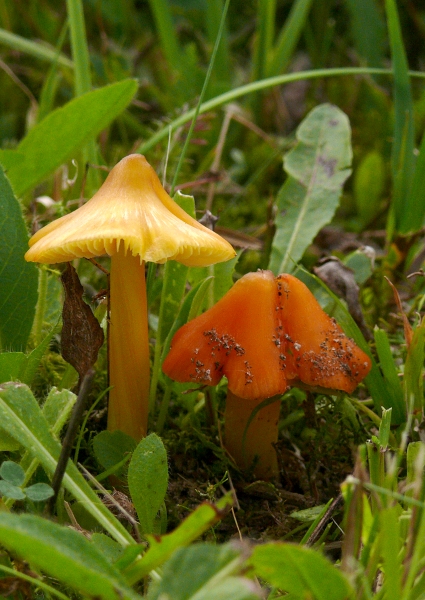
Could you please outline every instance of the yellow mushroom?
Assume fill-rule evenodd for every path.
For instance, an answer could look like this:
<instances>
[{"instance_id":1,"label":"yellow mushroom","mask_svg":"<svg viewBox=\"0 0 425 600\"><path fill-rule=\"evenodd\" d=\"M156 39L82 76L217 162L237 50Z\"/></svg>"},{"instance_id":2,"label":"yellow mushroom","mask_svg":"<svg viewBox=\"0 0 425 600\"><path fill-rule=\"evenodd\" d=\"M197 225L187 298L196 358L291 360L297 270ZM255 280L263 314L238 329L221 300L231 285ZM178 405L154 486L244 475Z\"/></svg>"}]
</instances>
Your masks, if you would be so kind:
<instances>
[{"instance_id":1,"label":"yellow mushroom","mask_svg":"<svg viewBox=\"0 0 425 600\"><path fill-rule=\"evenodd\" d=\"M39 230L29 241L30 248L24 257L29 261L47 263L67 262L80 257L92 258L107 254L111 256L110 291L109 374L112 388L109 396L108 429L123 431L137 440L146 435L147 427L150 374L148 329L145 272L145 261L163 263L169 260L176 260L188 266L204 266L227 260L236 256L232 246L221 237L200 224L177 205L165 191L156 174L143 155L133 154L122 159L111 171L101 188L85 205Z\"/></svg>"}]
</instances>

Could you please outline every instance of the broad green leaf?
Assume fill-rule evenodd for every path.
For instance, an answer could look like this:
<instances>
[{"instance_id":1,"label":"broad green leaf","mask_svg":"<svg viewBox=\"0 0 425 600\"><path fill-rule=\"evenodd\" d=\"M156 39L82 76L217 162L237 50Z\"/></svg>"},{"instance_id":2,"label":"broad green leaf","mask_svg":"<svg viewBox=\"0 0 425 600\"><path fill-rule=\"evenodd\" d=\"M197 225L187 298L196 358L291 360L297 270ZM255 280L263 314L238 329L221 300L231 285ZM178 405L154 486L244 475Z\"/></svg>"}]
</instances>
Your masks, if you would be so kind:
<instances>
[{"instance_id":1,"label":"broad green leaf","mask_svg":"<svg viewBox=\"0 0 425 600\"><path fill-rule=\"evenodd\" d=\"M125 433L118 430L111 432L106 430L99 433L93 440L93 448L96 459L104 469L108 470L122 461L126 456L134 451L136 447L136 441ZM127 464L114 473L118 477L125 476L127 469Z\"/></svg>"},{"instance_id":2,"label":"broad green leaf","mask_svg":"<svg viewBox=\"0 0 425 600\"><path fill-rule=\"evenodd\" d=\"M39 482L25 488L25 493L28 498L34 502L38 502L47 500L54 495L54 491L52 487L45 483Z\"/></svg>"},{"instance_id":3,"label":"broad green leaf","mask_svg":"<svg viewBox=\"0 0 425 600\"><path fill-rule=\"evenodd\" d=\"M2 169L0 168L0 309L0 349L15 350L24 350L32 327L37 299L37 268L24 260L24 255L28 247L28 237L20 206L13 194L10 184Z\"/></svg>"},{"instance_id":4,"label":"broad green leaf","mask_svg":"<svg viewBox=\"0 0 425 600\"><path fill-rule=\"evenodd\" d=\"M68 389L59 390L53 386L50 391L43 405L42 410L43 415L52 431L55 435L59 434L70 414L76 400L76 395Z\"/></svg>"},{"instance_id":5,"label":"broad green leaf","mask_svg":"<svg viewBox=\"0 0 425 600\"><path fill-rule=\"evenodd\" d=\"M24 483L25 475L24 471L20 465L12 461L4 461L0 467L0 477L6 481L16 486L20 486Z\"/></svg>"},{"instance_id":6,"label":"broad green leaf","mask_svg":"<svg viewBox=\"0 0 425 600\"><path fill-rule=\"evenodd\" d=\"M7 481L0 480L0 496L10 499L15 500L21 500L25 499L25 493L21 489L21 488Z\"/></svg>"},{"instance_id":7,"label":"broad green leaf","mask_svg":"<svg viewBox=\"0 0 425 600\"><path fill-rule=\"evenodd\" d=\"M249 562L254 569L254 573L273 586L294 595L294 598L314 598L314 600L347 600L354 597L354 591L345 577L338 569L318 552L309 548L282 543L276 542L257 546L253 552Z\"/></svg>"},{"instance_id":8,"label":"broad green leaf","mask_svg":"<svg viewBox=\"0 0 425 600\"><path fill-rule=\"evenodd\" d=\"M141 441L133 453L128 470L128 483L130 494L138 516L141 529L144 534L154 532L154 520L164 500L168 485L168 470L166 450L161 440L156 434L152 433Z\"/></svg>"},{"instance_id":9,"label":"broad green leaf","mask_svg":"<svg viewBox=\"0 0 425 600\"><path fill-rule=\"evenodd\" d=\"M91 535L91 541L94 545L106 558L111 564L115 563L123 554L123 548L114 540L108 536L102 533L96 533L96 532Z\"/></svg>"},{"instance_id":10,"label":"broad green leaf","mask_svg":"<svg viewBox=\"0 0 425 600\"><path fill-rule=\"evenodd\" d=\"M142 598L129 588L119 573L95 547L82 535L67 527L63 527L34 515L17 515L9 513L0 513L0 539L1 545L47 574L86 596L103 600L134 600Z\"/></svg>"},{"instance_id":11,"label":"broad green leaf","mask_svg":"<svg viewBox=\"0 0 425 600\"><path fill-rule=\"evenodd\" d=\"M320 229L331 221L338 206L344 182L349 175L352 156L350 140L350 126L347 116L335 106L325 104L317 107L308 114L297 130L297 145L285 156L284 165L288 178L278 194L277 202L276 233L273 241L269 267L275 274L293 271L296 262L300 260L306 249Z\"/></svg>"},{"instance_id":12,"label":"broad green leaf","mask_svg":"<svg viewBox=\"0 0 425 600\"><path fill-rule=\"evenodd\" d=\"M20 143L15 151L4 150L0 152L0 161L7 170L9 178L17 196L21 196L33 188L51 174L62 164L73 156L87 140L94 138L118 116L130 102L137 90L137 82L132 79L127 79L85 94L70 101L66 105L55 110L39 123L33 127ZM23 156L22 161L16 162L16 152Z\"/></svg>"},{"instance_id":13,"label":"broad green leaf","mask_svg":"<svg viewBox=\"0 0 425 600\"><path fill-rule=\"evenodd\" d=\"M4 430L29 451L32 456L39 460L45 471L51 476L54 472L61 449L61 445L53 437L49 430L49 426L36 400L27 386L22 384L10 383L0 385L0 429ZM64 487L78 500L83 503L87 511L119 542L124 546L134 542L130 535L104 505L72 462L69 462L63 481Z\"/></svg>"},{"instance_id":14,"label":"broad green leaf","mask_svg":"<svg viewBox=\"0 0 425 600\"><path fill-rule=\"evenodd\" d=\"M233 502L226 495L216 506L206 501L200 505L172 532L161 537L148 535L146 536L149 542L150 546L142 558L138 560L125 571L128 581L133 584L140 580L169 559L175 550L182 547L187 546L222 518L223 513L220 511Z\"/></svg>"},{"instance_id":15,"label":"broad green leaf","mask_svg":"<svg viewBox=\"0 0 425 600\"><path fill-rule=\"evenodd\" d=\"M237 576L242 569L242 556L230 545L216 545L204 543L199 543L186 548L179 548L164 566L160 582L149 589L148 600L159 600L163 598L171 598L177 600L252 600L260 597L252 591L256 588L252 581Z\"/></svg>"}]
</instances>

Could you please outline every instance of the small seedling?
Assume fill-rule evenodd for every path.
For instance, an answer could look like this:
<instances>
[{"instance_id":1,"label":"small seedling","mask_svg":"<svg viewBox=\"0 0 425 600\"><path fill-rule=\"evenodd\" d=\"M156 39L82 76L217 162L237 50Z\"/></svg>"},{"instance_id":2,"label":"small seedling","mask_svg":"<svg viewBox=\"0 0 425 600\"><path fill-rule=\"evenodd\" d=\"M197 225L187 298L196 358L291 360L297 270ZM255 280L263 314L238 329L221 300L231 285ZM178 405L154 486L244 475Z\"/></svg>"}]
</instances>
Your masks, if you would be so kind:
<instances>
[{"instance_id":1,"label":"small seedling","mask_svg":"<svg viewBox=\"0 0 425 600\"><path fill-rule=\"evenodd\" d=\"M33 502L40 502L45 501L54 495L52 487L45 483L36 483L28 487L24 486L25 480L25 472L20 465L12 461L4 461L0 468L0 475L2 479L0 481L0 495L14 500L21 500L28 499Z\"/></svg>"}]
</instances>

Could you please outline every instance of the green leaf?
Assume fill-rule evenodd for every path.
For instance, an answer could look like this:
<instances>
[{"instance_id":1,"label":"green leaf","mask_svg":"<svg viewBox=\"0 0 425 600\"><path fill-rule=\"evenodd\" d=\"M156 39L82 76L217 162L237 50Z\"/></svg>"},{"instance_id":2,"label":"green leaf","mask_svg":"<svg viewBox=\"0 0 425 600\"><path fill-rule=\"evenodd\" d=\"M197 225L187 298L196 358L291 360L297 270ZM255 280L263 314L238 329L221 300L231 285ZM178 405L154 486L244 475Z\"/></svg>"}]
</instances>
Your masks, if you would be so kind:
<instances>
[{"instance_id":1,"label":"green leaf","mask_svg":"<svg viewBox=\"0 0 425 600\"><path fill-rule=\"evenodd\" d=\"M85 537L75 531L33 515L20 515L0 513L0 542L7 549L33 565L37 568L79 592L87 596L101 600L135 600L141 598L127 586L119 573Z\"/></svg>"},{"instance_id":2,"label":"green leaf","mask_svg":"<svg viewBox=\"0 0 425 600\"><path fill-rule=\"evenodd\" d=\"M26 488L25 489L25 493L28 498L34 502L44 501L48 499L54 495L54 491L52 487L45 483L40 482L32 485Z\"/></svg>"},{"instance_id":3,"label":"green leaf","mask_svg":"<svg viewBox=\"0 0 425 600\"><path fill-rule=\"evenodd\" d=\"M49 345L55 329L53 329L37 347L29 354L25 354L21 352L5 352L0 354L0 383L11 381L19 381L28 385L31 385L41 361Z\"/></svg>"},{"instance_id":4,"label":"green leaf","mask_svg":"<svg viewBox=\"0 0 425 600\"><path fill-rule=\"evenodd\" d=\"M24 483L25 475L24 471L20 465L12 461L4 461L0 468L0 476L7 482L16 486L20 486Z\"/></svg>"},{"instance_id":5,"label":"green leaf","mask_svg":"<svg viewBox=\"0 0 425 600\"><path fill-rule=\"evenodd\" d=\"M385 58L386 39L385 24L382 17L378 0L347 0L346 5L351 14L347 24L351 29L355 44L356 51L362 59L365 59L367 65L378 67L382 65Z\"/></svg>"},{"instance_id":6,"label":"green leaf","mask_svg":"<svg viewBox=\"0 0 425 600\"><path fill-rule=\"evenodd\" d=\"M111 432L106 430L99 433L93 440L93 448L96 459L104 469L109 470L123 460L127 455L132 453L136 447L136 441L130 436L118 430ZM124 476L127 470L127 465L124 466L114 473L118 477Z\"/></svg>"},{"instance_id":7,"label":"green leaf","mask_svg":"<svg viewBox=\"0 0 425 600\"><path fill-rule=\"evenodd\" d=\"M21 488L6 481L0 479L0 496L1 496L15 500L21 500L25 499L25 493L21 489Z\"/></svg>"},{"instance_id":8,"label":"green leaf","mask_svg":"<svg viewBox=\"0 0 425 600\"><path fill-rule=\"evenodd\" d=\"M411 231L417 231L423 224L416 214L417 204L417 198L408 193L412 183L415 161L414 151L415 145L415 137L413 115L413 105L408 64L403 42L396 0L385 0L385 5L394 77L393 85L394 95L394 109L395 117L392 153L393 199L393 209L395 221L395 230L399 233L407 233ZM424 212L421 206L421 217Z\"/></svg>"},{"instance_id":9,"label":"green leaf","mask_svg":"<svg viewBox=\"0 0 425 600\"><path fill-rule=\"evenodd\" d=\"M406 413L406 408L403 390L400 379L399 379L390 344L387 335L385 331L375 327L374 332L375 345L379 360L380 368L389 389L391 389L391 396L392 404L397 406L397 413Z\"/></svg>"},{"instance_id":10,"label":"green leaf","mask_svg":"<svg viewBox=\"0 0 425 600\"><path fill-rule=\"evenodd\" d=\"M139 520L142 533L154 533L154 520L164 500L168 485L168 469L166 452L162 441L156 434L152 433L140 442L134 452L128 468L128 484L132 501L135 507Z\"/></svg>"},{"instance_id":11,"label":"green leaf","mask_svg":"<svg viewBox=\"0 0 425 600\"><path fill-rule=\"evenodd\" d=\"M341 572L318 552L308 548L276 542L262 545L255 548L249 561L253 568L256 575L262 578L273 586L294 595L294 598L314 598L314 600L346 600L354 597L354 591L347 580Z\"/></svg>"},{"instance_id":12,"label":"green leaf","mask_svg":"<svg viewBox=\"0 0 425 600\"><path fill-rule=\"evenodd\" d=\"M34 317L37 298L38 275L36 266L26 262L24 258L25 253L28 248L28 237L20 206L13 194L10 184L2 169L0 168L0 317L0 349L21 350L25 348L31 329Z\"/></svg>"},{"instance_id":13,"label":"green leaf","mask_svg":"<svg viewBox=\"0 0 425 600\"><path fill-rule=\"evenodd\" d=\"M275 274L293 271L296 262L300 260L306 249L320 229L332 220L340 199L343 185L349 175L352 156L350 140L350 127L348 119L344 113L332 105L325 104L316 108L308 114L297 130L297 145L285 156L284 165L288 178L278 194L277 202L276 233L273 241L269 267Z\"/></svg>"},{"instance_id":14,"label":"green leaf","mask_svg":"<svg viewBox=\"0 0 425 600\"><path fill-rule=\"evenodd\" d=\"M205 502L200 505L172 532L161 537L148 535L146 536L149 542L150 546L142 558L138 560L125 571L128 581L133 584L140 580L169 559L175 550L188 545L223 517L221 510L233 502L229 497L224 497L216 506L209 503Z\"/></svg>"},{"instance_id":15,"label":"green leaf","mask_svg":"<svg viewBox=\"0 0 425 600\"><path fill-rule=\"evenodd\" d=\"M94 138L118 116L130 102L137 90L137 82L132 79L127 79L90 92L70 101L66 105L55 110L39 123L33 127L17 147L16 151L0 150L0 162L8 171L8 175L17 196L21 196L33 188L51 174L62 164L73 156L89 138ZM22 155L23 159L17 163L15 156L16 152Z\"/></svg>"},{"instance_id":16,"label":"green leaf","mask_svg":"<svg viewBox=\"0 0 425 600\"><path fill-rule=\"evenodd\" d=\"M111 564L115 563L123 554L123 548L114 540L108 536L102 533L96 533L96 532L91 535L91 541L94 545L107 559Z\"/></svg>"},{"instance_id":17,"label":"green leaf","mask_svg":"<svg viewBox=\"0 0 425 600\"><path fill-rule=\"evenodd\" d=\"M416 414L422 413L424 407L423 384L423 368L425 356L425 351L424 347L425 341L425 320L414 329L412 340L408 348L404 371L404 383L405 401L409 411L412 410Z\"/></svg>"},{"instance_id":18,"label":"green leaf","mask_svg":"<svg viewBox=\"0 0 425 600\"><path fill-rule=\"evenodd\" d=\"M0 383L3 383L11 381L21 381L21 375L25 370L27 360L27 356L21 352L5 352L0 354Z\"/></svg>"},{"instance_id":19,"label":"green leaf","mask_svg":"<svg viewBox=\"0 0 425 600\"><path fill-rule=\"evenodd\" d=\"M13 452L19 449L20 445L12 436L8 435L5 431L1 430L0 431L0 452L7 451Z\"/></svg>"},{"instance_id":20,"label":"green leaf","mask_svg":"<svg viewBox=\"0 0 425 600\"><path fill-rule=\"evenodd\" d=\"M380 210L380 206L385 184L385 164L382 155L376 151L371 151L364 156L357 169L354 175L354 194L357 210L363 224L367 225L377 214Z\"/></svg>"},{"instance_id":21,"label":"green leaf","mask_svg":"<svg viewBox=\"0 0 425 600\"><path fill-rule=\"evenodd\" d=\"M20 444L26 448L33 457L39 460L45 471L52 476L61 450L61 445L53 437L49 429L49 425L44 417L38 404L28 387L22 384L10 383L0 385L0 428L15 438ZM73 463L69 461L63 481L63 485L75 498L83 503L87 511L119 542L124 546L134 542L130 535L100 500Z\"/></svg>"},{"instance_id":22,"label":"green leaf","mask_svg":"<svg viewBox=\"0 0 425 600\"><path fill-rule=\"evenodd\" d=\"M250 600L260 598L253 591L255 587L252 581L239 577L230 576L241 571L242 563L241 555L229 544L219 546L205 543L199 543L186 548L179 548L164 566L161 580L157 585L153 585L149 591L148 600L159 600L163 598L171 598L175 600L234 600Z\"/></svg>"},{"instance_id":23,"label":"green leaf","mask_svg":"<svg viewBox=\"0 0 425 600\"><path fill-rule=\"evenodd\" d=\"M68 389L58 390L56 387L51 388L42 408L43 415L54 434L59 434L70 414L76 400L76 395Z\"/></svg>"}]
</instances>

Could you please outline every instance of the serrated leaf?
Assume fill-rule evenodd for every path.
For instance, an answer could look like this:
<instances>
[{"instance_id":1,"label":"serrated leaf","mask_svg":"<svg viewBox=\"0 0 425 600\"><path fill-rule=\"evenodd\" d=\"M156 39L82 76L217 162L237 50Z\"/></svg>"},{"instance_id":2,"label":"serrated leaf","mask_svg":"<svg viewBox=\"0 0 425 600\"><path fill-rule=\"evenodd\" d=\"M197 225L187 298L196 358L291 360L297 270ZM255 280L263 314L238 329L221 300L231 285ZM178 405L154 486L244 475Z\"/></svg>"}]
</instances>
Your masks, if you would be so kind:
<instances>
[{"instance_id":1,"label":"serrated leaf","mask_svg":"<svg viewBox=\"0 0 425 600\"><path fill-rule=\"evenodd\" d=\"M52 487L45 483L40 482L32 485L26 488L25 489L25 493L28 498L34 502L38 502L47 500L54 495L54 491Z\"/></svg>"},{"instance_id":2,"label":"serrated leaf","mask_svg":"<svg viewBox=\"0 0 425 600\"><path fill-rule=\"evenodd\" d=\"M352 156L350 137L351 130L347 116L335 106L323 104L311 111L297 129L297 145L285 156L284 165L288 178L278 194L277 202L276 233L273 241L269 267L275 274L292 271L319 230L331 221L338 205L343 185L349 175Z\"/></svg>"},{"instance_id":3,"label":"serrated leaf","mask_svg":"<svg viewBox=\"0 0 425 600\"><path fill-rule=\"evenodd\" d=\"M12 461L4 461L0 467L0 477L9 483L16 486L20 486L24 483L25 475L24 471L20 465Z\"/></svg>"},{"instance_id":4,"label":"serrated leaf","mask_svg":"<svg viewBox=\"0 0 425 600\"><path fill-rule=\"evenodd\" d=\"M61 449L61 445L53 437L49 430L49 426L36 400L28 387L22 384L9 383L0 386L0 429L13 436L20 444L26 448L33 457L40 461L46 473L53 475ZM118 541L124 546L130 543L134 543L130 535L100 500L73 463L69 461L63 480L63 485L75 498L83 503L89 513Z\"/></svg>"},{"instance_id":5,"label":"serrated leaf","mask_svg":"<svg viewBox=\"0 0 425 600\"><path fill-rule=\"evenodd\" d=\"M128 468L128 484L132 501L135 507L143 534L154 532L154 520L164 500L168 485L168 469L166 452L162 440L153 433L141 440L134 452Z\"/></svg>"},{"instance_id":6,"label":"serrated leaf","mask_svg":"<svg viewBox=\"0 0 425 600\"><path fill-rule=\"evenodd\" d=\"M7 549L46 573L84 595L101 600L135 600L141 598L127 586L120 574L87 539L75 531L33 515L20 515L0 513L0 543Z\"/></svg>"},{"instance_id":7,"label":"serrated leaf","mask_svg":"<svg viewBox=\"0 0 425 600\"><path fill-rule=\"evenodd\" d=\"M277 542L262 545L255 548L249 561L256 575L260 577L273 586L294 595L294 598L314 598L314 600L346 600L354 597L354 591L345 577L338 569L318 552L308 548Z\"/></svg>"},{"instance_id":8,"label":"serrated leaf","mask_svg":"<svg viewBox=\"0 0 425 600\"><path fill-rule=\"evenodd\" d=\"M62 164L72 157L76 152L89 138L94 138L118 116L127 106L136 92L138 85L136 80L127 79L90 92L72 100L64 106L57 109L52 112L38 124L34 126L19 144L15 151L4 150L0 152L0 162L7 170L8 175L17 196L21 196L33 188L51 174ZM17 153L22 156L22 160L17 160Z\"/></svg>"},{"instance_id":9,"label":"serrated leaf","mask_svg":"<svg viewBox=\"0 0 425 600\"><path fill-rule=\"evenodd\" d=\"M38 275L36 265L25 262L24 255L28 247L28 237L20 206L13 194L11 186L2 169L0 168L0 308L0 349L15 350L24 350L32 327L37 299Z\"/></svg>"}]
</instances>

